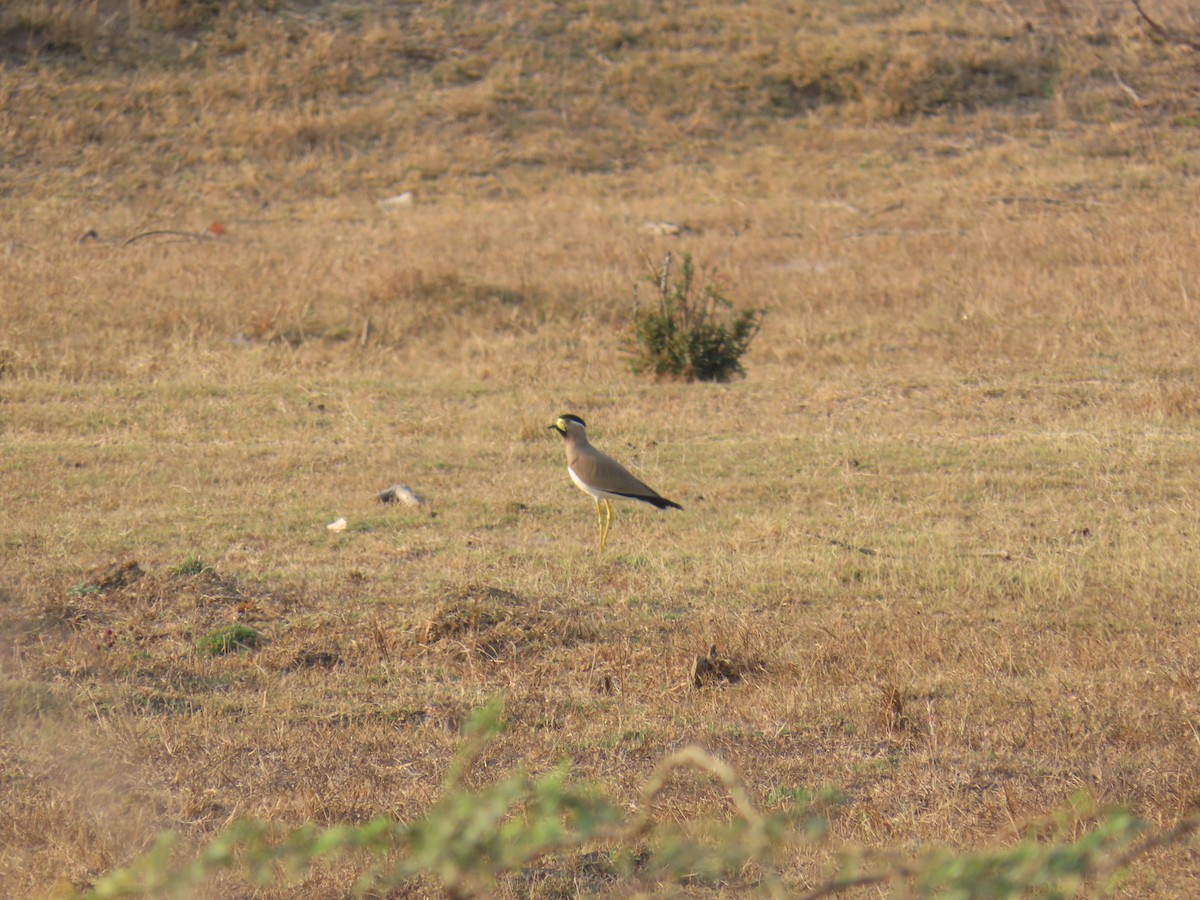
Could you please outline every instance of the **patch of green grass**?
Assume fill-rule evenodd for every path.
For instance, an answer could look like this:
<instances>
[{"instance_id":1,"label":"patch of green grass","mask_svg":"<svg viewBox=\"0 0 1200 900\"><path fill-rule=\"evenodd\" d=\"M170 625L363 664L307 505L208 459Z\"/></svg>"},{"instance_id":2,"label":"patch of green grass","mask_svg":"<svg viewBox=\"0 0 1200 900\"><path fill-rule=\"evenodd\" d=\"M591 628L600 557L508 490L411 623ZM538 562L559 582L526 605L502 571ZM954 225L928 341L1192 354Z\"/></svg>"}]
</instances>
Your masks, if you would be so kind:
<instances>
[{"instance_id":1,"label":"patch of green grass","mask_svg":"<svg viewBox=\"0 0 1200 900\"><path fill-rule=\"evenodd\" d=\"M193 553L189 553L182 562L171 570L172 574L184 576L194 576L200 574L210 567L197 556Z\"/></svg>"},{"instance_id":2,"label":"patch of green grass","mask_svg":"<svg viewBox=\"0 0 1200 900\"><path fill-rule=\"evenodd\" d=\"M197 649L201 654L214 657L237 651L237 652L257 648L263 641L262 635L251 627L238 623L217 629L201 637L196 643Z\"/></svg>"}]
</instances>

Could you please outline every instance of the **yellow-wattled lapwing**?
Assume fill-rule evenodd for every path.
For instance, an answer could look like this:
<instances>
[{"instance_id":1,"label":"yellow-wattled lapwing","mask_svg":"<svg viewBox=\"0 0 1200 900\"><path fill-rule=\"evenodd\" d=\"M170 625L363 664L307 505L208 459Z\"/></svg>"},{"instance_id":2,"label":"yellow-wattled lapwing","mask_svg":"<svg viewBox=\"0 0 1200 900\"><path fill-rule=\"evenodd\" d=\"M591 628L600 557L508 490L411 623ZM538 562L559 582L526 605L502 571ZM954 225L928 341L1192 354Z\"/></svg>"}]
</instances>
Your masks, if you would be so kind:
<instances>
[{"instance_id":1,"label":"yellow-wattled lapwing","mask_svg":"<svg viewBox=\"0 0 1200 900\"><path fill-rule=\"evenodd\" d=\"M563 414L549 427L561 434L565 441L568 471L575 485L595 500L600 534L600 553L604 550L612 519L611 501L615 499L637 500L662 509L669 508L682 509L681 505L663 497L634 476L618 462L592 446L586 437L586 425L583 419L573 414Z\"/></svg>"}]
</instances>

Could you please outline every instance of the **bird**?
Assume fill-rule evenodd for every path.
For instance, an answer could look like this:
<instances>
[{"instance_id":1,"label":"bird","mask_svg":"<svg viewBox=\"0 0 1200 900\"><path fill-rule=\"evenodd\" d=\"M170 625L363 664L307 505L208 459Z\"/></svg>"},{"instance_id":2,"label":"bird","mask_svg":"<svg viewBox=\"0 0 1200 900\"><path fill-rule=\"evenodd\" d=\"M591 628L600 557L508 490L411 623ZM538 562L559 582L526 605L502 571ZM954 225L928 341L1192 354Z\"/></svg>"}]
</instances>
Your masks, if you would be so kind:
<instances>
[{"instance_id":1,"label":"bird","mask_svg":"<svg viewBox=\"0 0 1200 900\"><path fill-rule=\"evenodd\" d=\"M561 414L549 428L556 431L565 439L568 473L576 486L595 500L599 530L599 552L603 554L612 520L612 499L638 500L660 509L672 508L682 510L681 505L660 495L633 475L617 461L592 446L587 439L585 421L576 414Z\"/></svg>"}]
</instances>

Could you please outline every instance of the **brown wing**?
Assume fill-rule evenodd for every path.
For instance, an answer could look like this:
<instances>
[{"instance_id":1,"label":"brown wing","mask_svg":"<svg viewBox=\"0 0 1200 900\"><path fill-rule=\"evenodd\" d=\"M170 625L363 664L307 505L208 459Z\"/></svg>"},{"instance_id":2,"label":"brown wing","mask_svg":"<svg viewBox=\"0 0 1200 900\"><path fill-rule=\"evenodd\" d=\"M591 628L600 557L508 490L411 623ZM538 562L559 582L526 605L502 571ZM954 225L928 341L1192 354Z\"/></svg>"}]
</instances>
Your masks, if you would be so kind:
<instances>
[{"instance_id":1,"label":"brown wing","mask_svg":"<svg viewBox=\"0 0 1200 900\"><path fill-rule=\"evenodd\" d=\"M575 452L569 454L568 465L585 484L600 491L649 503L659 508L671 507L681 509L680 505L663 497L633 475L618 462L589 445L583 448L574 448Z\"/></svg>"}]
</instances>

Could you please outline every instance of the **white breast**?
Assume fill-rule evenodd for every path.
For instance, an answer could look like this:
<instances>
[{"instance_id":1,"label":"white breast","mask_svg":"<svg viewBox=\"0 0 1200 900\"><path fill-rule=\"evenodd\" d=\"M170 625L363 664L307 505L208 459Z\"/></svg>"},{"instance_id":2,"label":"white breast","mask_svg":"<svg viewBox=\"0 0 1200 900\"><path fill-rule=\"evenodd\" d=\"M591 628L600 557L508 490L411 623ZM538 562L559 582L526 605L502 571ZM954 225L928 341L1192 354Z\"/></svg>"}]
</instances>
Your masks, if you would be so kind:
<instances>
[{"instance_id":1,"label":"white breast","mask_svg":"<svg viewBox=\"0 0 1200 900\"><path fill-rule=\"evenodd\" d=\"M607 495L606 493L590 487L583 482L569 466L568 472L573 482L578 488L591 496L598 501Z\"/></svg>"}]
</instances>

